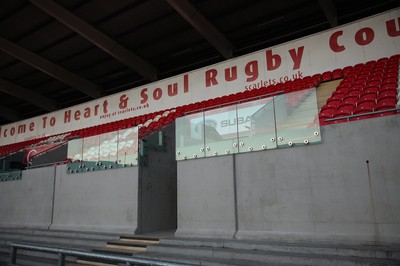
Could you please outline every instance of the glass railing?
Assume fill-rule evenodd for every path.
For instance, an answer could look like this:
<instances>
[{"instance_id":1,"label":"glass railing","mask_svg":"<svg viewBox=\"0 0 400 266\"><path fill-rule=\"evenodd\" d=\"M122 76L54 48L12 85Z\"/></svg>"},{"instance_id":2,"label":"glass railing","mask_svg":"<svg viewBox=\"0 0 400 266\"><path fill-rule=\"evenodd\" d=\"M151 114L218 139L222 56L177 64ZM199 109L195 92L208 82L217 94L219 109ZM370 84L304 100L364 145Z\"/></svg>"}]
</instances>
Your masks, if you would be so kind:
<instances>
[{"instance_id":1,"label":"glass railing","mask_svg":"<svg viewBox=\"0 0 400 266\"><path fill-rule=\"evenodd\" d=\"M309 90L305 90L294 92L289 94L285 94L274 97L274 102L276 117L276 125L277 145L281 147L307 144L311 142L313 143L322 141L319 134L320 130L318 119L315 119L318 114L316 91L314 88Z\"/></svg>"},{"instance_id":2,"label":"glass railing","mask_svg":"<svg viewBox=\"0 0 400 266\"><path fill-rule=\"evenodd\" d=\"M238 104L185 116L177 119L176 124L176 159L181 160L215 156L287 147L317 143L321 142L320 131L317 116L318 112L316 90L313 88L295 92Z\"/></svg>"},{"instance_id":3,"label":"glass railing","mask_svg":"<svg viewBox=\"0 0 400 266\"><path fill-rule=\"evenodd\" d=\"M90 171L103 170L138 165L138 128L130 128L121 130L85 138L68 141L68 156L72 161L72 163L68 164L67 171L69 173L89 172Z\"/></svg>"}]
</instances>

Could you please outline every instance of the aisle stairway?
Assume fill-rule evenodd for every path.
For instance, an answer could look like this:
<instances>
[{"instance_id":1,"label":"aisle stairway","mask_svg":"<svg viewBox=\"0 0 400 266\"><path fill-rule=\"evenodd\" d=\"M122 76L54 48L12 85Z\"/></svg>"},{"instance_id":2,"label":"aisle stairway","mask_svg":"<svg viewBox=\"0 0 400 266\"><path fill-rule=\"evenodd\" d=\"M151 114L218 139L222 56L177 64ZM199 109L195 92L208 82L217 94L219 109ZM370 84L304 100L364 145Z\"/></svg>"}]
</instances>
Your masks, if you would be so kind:
<instances>
[{"instance_id":1,"label":"aisle stairway","mask_svg":"<svg viewBox=\"0 0 400 266\"><path fill-rule=\"evenodd\" d=\"M137 255L138 253L145 252L148 246L151 245L158 244L160 239L156 238L138 236L122 236L117 240L107 241L106 247L98 248L93 249L92 251L97 252L109 254L120 255L126 255L128 256ZM89 265L118 265L115 263L109 262L105 260L102 261L77 258L77 263Z\"/></svg>"}]
</instances>

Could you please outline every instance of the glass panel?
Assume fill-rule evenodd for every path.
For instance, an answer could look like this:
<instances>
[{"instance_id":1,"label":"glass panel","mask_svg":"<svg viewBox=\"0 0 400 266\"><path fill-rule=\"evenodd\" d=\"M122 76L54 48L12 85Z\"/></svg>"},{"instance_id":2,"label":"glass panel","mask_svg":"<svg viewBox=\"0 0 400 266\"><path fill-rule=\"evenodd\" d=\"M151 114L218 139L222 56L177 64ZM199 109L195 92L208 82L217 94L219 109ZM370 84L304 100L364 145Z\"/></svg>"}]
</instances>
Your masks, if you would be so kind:
<instances>
[{"instance_id":1,"label":"glass panel","mask_svg":"<svg viewBox=\"0 0 400 266\"><path fill-rule=\"evenodd\" d=\"M304 145L310 143L321 142L320 134L320 130L317 117L318 112L316 92L315 87L311 89L298 91L292 93L276 96L274 100L277 129L277 143L279 147L282 147L296 145Z\"/></svg>"},{"instance_id":2,"label":"glass panel","mask_svg":"<svg viewBox=\"0 0 400 266\"><path fill-rule=\"evenodd\" d=\"M90 137L84 138L83 143L83 153L82 160L86 162L97 162L99 159L99 136L94 136Z\"/></svg>"},{"instance_id":3,"label":"glass panel","mask_svg":"<svg viewBox=\"0 0 400 266\"><path fill-rule=\"evenodd\" d=\"M226 107L208 111L204 112L204 129L206 152L206 156L212 156L230 154L234 153L238 153L238 123L242 123L242 121L238 121L236 107L236 105Z\"/></svg>"},{"instance_id":4,"label":"glass panel","mask_svg":"<svg viewBox=\"0 0 400 266\"><path fill-rule=\"evenodd\" d=\"M178 118L176 121L176 160L180 160L197 158L201 158L205 156L204 145L204 118L203 113L197 113L187 116Z\"/></svg>"},{"instance_id":5,"label":"glass panel","mask_svg":"<svg viewBox=\"0 0 400 266\"><path fill-rule=\"evenodd\" d=\"M117 161L120 166L132 166L138 164L138 130L136 126L135 128L131 128L120 130L118 132L118 142Z\"/></svg>"},{"instance_id":6,"label":"glass panel","mask_svg":"<svg viewBox=\"0 0 400 266\"><path fill-rule=\"evenodd\" d=\"M237 113L238 119L237 119L239 139L239 152L245 152L269 149L275 149L276 145L275 121L273 97L237 105Z\"/></svg>"},{"instance_id":7,"label":"glass panel","mask_svg":"<svg viewBox=\"0 0 400 266\"><path fill-rule=\"evenodd\" d=\"M118 139L118 131L113 131L115 132L111 132L99 135L99 144L100 142L99 149L99 160L103 163L116 163L117 159Z\"/></svg>"},{"instance_id":8,"label":"glass panel","mask_svg":"<svg viewBox=\"0 0 400 266\"><path fill-rule=\"evenodd\" d=\"M76 139L68 142L68 146L67 157L72 160L72 162L78 161L82 161L83 146L83 142L82 139Z\"/></svg>"}]
</instances>

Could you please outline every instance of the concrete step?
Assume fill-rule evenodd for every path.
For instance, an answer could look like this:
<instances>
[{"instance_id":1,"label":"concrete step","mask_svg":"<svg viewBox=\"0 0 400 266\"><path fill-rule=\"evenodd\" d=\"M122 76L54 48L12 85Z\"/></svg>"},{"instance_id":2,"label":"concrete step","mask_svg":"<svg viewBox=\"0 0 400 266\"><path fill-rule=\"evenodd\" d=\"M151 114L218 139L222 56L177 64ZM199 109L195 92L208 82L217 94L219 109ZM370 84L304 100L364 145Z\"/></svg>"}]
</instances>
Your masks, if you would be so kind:
<instances>
[{"instance_id":1,"label":"concrete step","mask_svg":"<svg viewBox=\"0 0 400 266\"><path fill-rule=\"evenodd\" d=\"M80 231L60 230L38 229L13 228L0 227L0 238L4 234L30 235L35 235L55 237L69 237L82 238L115 240L119 238L119 235L114 233L87 232Z\"/></svg>"},{"instance_id":2,"label":"concrete step","mask_svg":"<svg viewBox=\"0 0 400 266\"><path fill-rule=\"evenodd\" d=\"M165 244L158 244L160 245L149 246L147 251L152 252L179 255L183 254L191 256L195 256L205 258L216 258L230 260L245 260L262 263L281 263L303 265L313 265L318 266L322 265L329 266L335 266L374 265L399 265L400 261L392 259L385 259L369 258L350 256L337 256L321 254L313 254L289 252L257 250L248 250L228 248L225 247L221 248L198 246L177 245Z\"/></svg>"},{"instance_id":3,"label":"concrete step","mask_svg":"<svg viewBox=\"0 0 400 266\"><path fill-rule=\"evenodd\" d=\"M159 242L159 238L146 237L142 236L131 236L123 235L125 236L120 236L120 241L124 241L136 243L140 243L146 245L154 244L158 244Z\"/></svg>"},{"instance_id":4,"label":"concrete step","mask_svg":"<svg viewBox=\"0 0 400 266\"><path fill-rule=\"evenodd\" d=\"M392 245L364 245L336 243L336 244L323 242L294 242L272 241L250 240L233 240L215 239L193 238L170 238L168 239L162 239L159 243L167 245L182 245L195 247L198 246L218 248L227 248L245 250L258 250L265 251L288 252L310 254L314 254L334 256L350 256L374 258L400 259L400 246Z\"/></svg>"},{"instance_id":5,"label":"concrete step","mask_svg":"<svg viewBox=\"0 0 400 266\"><path fill-rule=\"evenodd\" d=\"M110 254L121 255L127 256L131 256L138 253L142 252L143 251L126 250L128 249L118 248L97 248L99 249L94 249L93 252L97 252Z\"/></svg>"},{"instance_id":6,"label":"concrete step","mask_svg":"<svg viewBox=\"0 0 400 266\"><path fill-rule=\"evenodd\" d=\"M173 262L185 263L195 265L220 266L296 266L300 264L294 264L280 263L274 262L274 263L254 261L241 259L234 259L212 258L208 258L201 256L197 256L181 254L170 254L155 252L143 252L134 256L137 257L151 259L155 259Z\"/></svg>"},{"instance_id":7,"label":"concrete step","mask_svg":"<svg viewBox=\"0 0 400 266\"><path fill-rule=\"evenodd\" d=\"M22 242L39 243L45 245L56 245L60 246L71 245L78 245L92 247L100 247L105 245L103 244L109 240L107 239L97 239L99 238L93 239L90 238L64 237L38 236L39 235L29 235L3 234L0 238L0 245L9 244L13 242Z\"/></svg>"},{"instance_id":8,"label":"concrete step","mask_svg":"<svg viewBox=\"0 0 400 266\"><path fill-rule=\"evenodd\" d=\"M145 244L133 242L125 241L108 241L106 247L108 248L112 248L123 249L131 251L146 251L146 249L147 245Z\"/></svg>"},{"instance_id":9,"label":"concrete step","mask_svg":"<svg viewBox=\"0 0 400 266\"><path fill-rule=\"evenodd\" d=\"M21 255L36 257L39 257L51 259L57 259L58 255L56 254L41 252L19 249L17 252L17 258ZM76 249L90 252L91 250L86 246L76 245L72 245L56 246L52 245L52 247L66 248L69 249ZM7 245L5 246L0 246L0 253L7 254L4 256L10 256L11 247ZM66 257L67 262L68 261L75 261L75 258L71 260L71 257Z\"/></svg>"},{"instance_id":10,"label":"concrete step","mask_svg":"<svg viewBox=\"0 0 400 266\"><path fill-rule=\"evenodd\" d=\"M109 262L106 260L101 260L85 258L86 259L80 258L78 258L76 262L82 265L86 265L103 266L114 266L119 264L114 262Z\"/></svg>"},{"instance_id":11,"label":"concrete step","mask_svg":"<svg viewBox=\"0 0 400 266\"><path fill-rule=\"evenodd\" d=\"M21 266L51 266L58 265L58 261L57 259L53 259L40 257L29 256L23 255L18 255L16 265ZM10 258L9 256L5 257L0 255L0 265L6 265L10 262ZM68 265L67 261L66 260L66 265Z\"/></svg>"}]
</instances>

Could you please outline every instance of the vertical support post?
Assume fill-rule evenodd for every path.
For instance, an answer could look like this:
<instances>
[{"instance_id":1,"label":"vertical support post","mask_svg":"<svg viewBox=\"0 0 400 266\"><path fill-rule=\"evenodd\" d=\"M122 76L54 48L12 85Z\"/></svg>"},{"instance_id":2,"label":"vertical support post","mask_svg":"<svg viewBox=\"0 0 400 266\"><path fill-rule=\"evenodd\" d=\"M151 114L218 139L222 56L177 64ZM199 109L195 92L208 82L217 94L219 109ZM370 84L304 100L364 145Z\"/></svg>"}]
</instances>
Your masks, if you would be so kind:
<instances>
[{"instance_id":1,"label":"vertical support post","mask_svg":"<svg viewBox=\"0 0 400 266\"><path fill-rule=\"evenodd\" d=\"M10 263L12 264L16 264L16 258L17 252L17 248L16 248L12 246L11 247L11 251L10 255L11 253Z\"/></svg>"},{"instance_id":2,"label":"vertical support post","mask_svg":"<svg viewBox=\"0 0 400 266\"><path fill-rule=\"evenodd\" d=\"M61 253L57 254L59 255L58 258L58 266L65 266L65 255Z\"/></svg>"}]
</instances>

